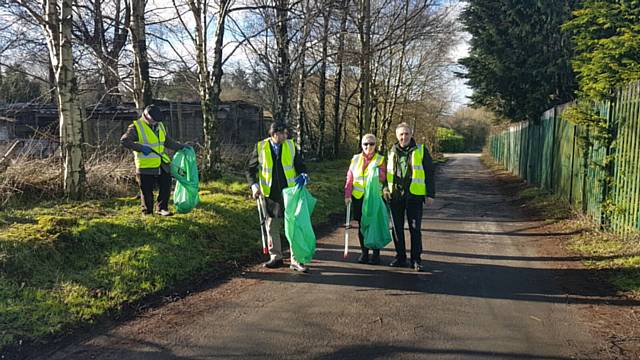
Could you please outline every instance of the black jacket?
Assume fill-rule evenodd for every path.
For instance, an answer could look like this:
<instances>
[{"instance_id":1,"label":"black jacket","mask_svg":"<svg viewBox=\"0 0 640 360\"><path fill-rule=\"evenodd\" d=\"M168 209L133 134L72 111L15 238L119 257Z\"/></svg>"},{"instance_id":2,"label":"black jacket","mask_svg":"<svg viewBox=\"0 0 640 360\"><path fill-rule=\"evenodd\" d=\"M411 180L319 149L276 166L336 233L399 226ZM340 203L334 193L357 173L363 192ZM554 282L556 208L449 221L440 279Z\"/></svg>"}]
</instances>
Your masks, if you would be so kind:
<instances>
[{"instance_id":1,"label":"black jacket","mask_svg":"<svg viewBox=\"0 0 640 360\"><path fill-rule=\"evenodd\" d=\"M393 168L394 168L394 180L392 196L397 197L407 196L411 198L420 198L425 199L423 195L417 196L409 193L409 189L411 181L411 171L408 169L403 179L402 177L400 168L398 164L399 154L402 150L399 144L395 143L389 152L395 152ZM435 198L436 191L435 186L435 170L432 158L426 144L424 147L424 154L422 162L425 171L426 189L426 197ZM412 152L417 148L416 141L412 139L406 150L408 149L408 164L410 167L411 156Z\"/></svg>"}]
</instances>

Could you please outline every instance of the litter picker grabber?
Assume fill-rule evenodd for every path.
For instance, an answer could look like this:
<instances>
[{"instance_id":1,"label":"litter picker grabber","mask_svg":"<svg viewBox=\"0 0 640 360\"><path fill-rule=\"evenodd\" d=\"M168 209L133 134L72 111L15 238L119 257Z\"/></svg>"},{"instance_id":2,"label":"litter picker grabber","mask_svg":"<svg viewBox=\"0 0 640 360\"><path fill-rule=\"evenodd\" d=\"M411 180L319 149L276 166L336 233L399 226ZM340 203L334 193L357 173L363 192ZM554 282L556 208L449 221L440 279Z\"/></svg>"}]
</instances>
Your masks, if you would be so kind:
<instances>
[{"instance_id":1,"label":"litter picker grabber","mask_svg":"<svg viewBox=\"0 0 640 360\"><path fill-rule=\"evenodd\" d=\"M344 252L343 257L346 258L348 254L348 250L349 246L348 244L349 236L350 223L351 211L351 203L348 204L346 211L345 231L344 238Z\"/></svg>"},{"instance_id":2,"label":"litter picker grabber","mask_svg":"<svg viewBox=\"0 0 640 360\"><path fill-rule=\"evenodd\" d=\"M390 204L387 202L385 202L388 212L391 226L389 230L394 241L394 243L397 238L397 234L396 231L397 231Z\"/></svg>"},{"instance_id":3,"label":"litter picker grabber","mask_svg":"<svg viewBox=\"0 0 640 360\"><path fill-rule=\"evenodd\" d=\"M256 199L258 211L261 231L262 247L263 254L268 254L267 239L268 235L266 227L266 210L264 206L264 199L262 195L261 195Z\"/></svg>"}]
</instances>

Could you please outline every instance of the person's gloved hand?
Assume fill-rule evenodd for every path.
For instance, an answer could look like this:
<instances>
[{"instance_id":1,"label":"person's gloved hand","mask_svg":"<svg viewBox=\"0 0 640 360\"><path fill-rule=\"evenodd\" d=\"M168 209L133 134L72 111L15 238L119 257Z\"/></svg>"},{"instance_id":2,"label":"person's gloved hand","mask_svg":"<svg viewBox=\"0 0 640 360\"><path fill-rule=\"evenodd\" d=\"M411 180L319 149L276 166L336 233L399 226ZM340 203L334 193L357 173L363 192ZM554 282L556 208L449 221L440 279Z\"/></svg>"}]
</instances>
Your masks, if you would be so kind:
<instances>
[{"instance_id":1,"label":"person's gloved hand","mask_svg":"<svg viewBox=\"0 0 640 360\"><path fill-rule=\"evenodd\" d=\"M252 194L253 199L258 199L258 198L261 194L260 188L259 188L258 184L254 184L251 186Z\"/></svg>"},{"instance_id":2,"label":"person's gloved hand","mask_svg":"<svg viewBox=\"0 0 640 360\"><path fill-rule=\"evenodd\" d=\"M391 193L388 188L385 187L383 190L383 197L386 201L390 201L391 199Z\"/></svg>"},{"instance_id":3,"label":"person's gloved hand","mask_svg":"<svg viewBox=\"0 0 640 360\"><path fill-rule=\"evenodd\" d=\"M344 199L345 203L346 208L347 207L351 205L352 201L353 200L349 197L345 197Z\"/></svg>"},{"instance_id":4,"label":"person's gloved hand","mask_svg":"<svg viewBox=\"0 0 640 360\"><path fill-rule=\"evenodd\" d=\"M149 155L153 150L150 147L146 146L142 146L141 152L145 155Z\"/></svg>"},{"instance_id":5,"label":"person's gloved hand","mask_svg":"<svg viewBox=\"0 0 640 360\"><path fill-rule=\"evenodd\" d=\"M296 176L295 181L298 187L299 188L300 188L307 185L309 180L309 178L307 174L306 173L302 173L297 177Z\"/></svg>"}]
</instances>

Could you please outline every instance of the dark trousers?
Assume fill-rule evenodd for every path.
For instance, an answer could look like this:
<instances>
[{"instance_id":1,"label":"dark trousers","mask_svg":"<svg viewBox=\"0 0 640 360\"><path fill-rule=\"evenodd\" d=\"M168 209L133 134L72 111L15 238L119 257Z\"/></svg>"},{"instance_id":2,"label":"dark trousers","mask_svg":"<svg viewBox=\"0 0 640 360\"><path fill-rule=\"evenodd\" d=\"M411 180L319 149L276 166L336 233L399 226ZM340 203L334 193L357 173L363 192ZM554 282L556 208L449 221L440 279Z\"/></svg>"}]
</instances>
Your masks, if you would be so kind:
<instances>
[{"instance_id":1,"label":"dark trousers","mask_svg":"<svg viewBox=\"0 0 640 360\"><path fill-rule=\"evenodd\" d=\"M352 215L353 219L357 221L359 229L358 232L358 237L362 253L368 255L369 249L364 244L364 237L361 231L361 226L362 208L364 197L358 199L352 196ZM379 249L373 249L374 254L379 254Z\"/></svg>"},{"instance_id":2,"label":"dark trousers","mask_svg":"<svg viewBox=\"0 0 640 360\"><path fill-rule=\"evenodd\" d=\"M411 261L420 262L422 250L421 233L421 222L423 210L423 199L419 198L408 198L403 199L394 199L391 203L391 210L395 226L394 232L395 236L393 238L396 251L396 259L406 260L406 251L404 233L404 225L405 213L408 222L411 241Z\"/></svg>"},{"instance_id":3,"label":"dark trousers","mask_svg":"<svg viewBox=\"0 0 640 360\"><path fill-rule=\"evenodd\" d=\"M163 170L162 169L160 175L152 175L138 174L136 175L140 189L141 199L141 204L142 212L146 214L152 214L153 212L154 204L153 191L156 184L158 184L159 190L157 201L158 205L158 210L168 210L169 200L172 180L171 175Z\"/></svg>"}]
</instances>

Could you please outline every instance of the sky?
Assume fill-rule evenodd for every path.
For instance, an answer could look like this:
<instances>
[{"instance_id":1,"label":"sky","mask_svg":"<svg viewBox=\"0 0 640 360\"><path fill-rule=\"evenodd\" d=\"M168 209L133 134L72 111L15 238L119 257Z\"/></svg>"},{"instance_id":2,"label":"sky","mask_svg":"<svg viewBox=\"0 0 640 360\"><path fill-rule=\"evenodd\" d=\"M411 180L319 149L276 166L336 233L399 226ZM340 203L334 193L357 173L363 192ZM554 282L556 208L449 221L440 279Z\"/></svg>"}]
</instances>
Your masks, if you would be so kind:
<instances>
[{"instance_id":1,"label":"sky","mask_svg":"<svg viewBox=\"0 0 640 360\"><path fill-rule=\"evenodd\" d=\"M453 102L452 109L454 111L461 106L467 105L470 101L467 97L472 94L472 89L466 85L464 80L456 78L452 83L451 87L452 87ZM460 43L452 50L451 57L454 62L456 62L460 59L469 55L469 40L470 34L464 33L461 37ZM460 1L456 7L456 16L464 8ZM450 66L451 72L463 70L458 66Z\"/></svg>"}]
</instances>

